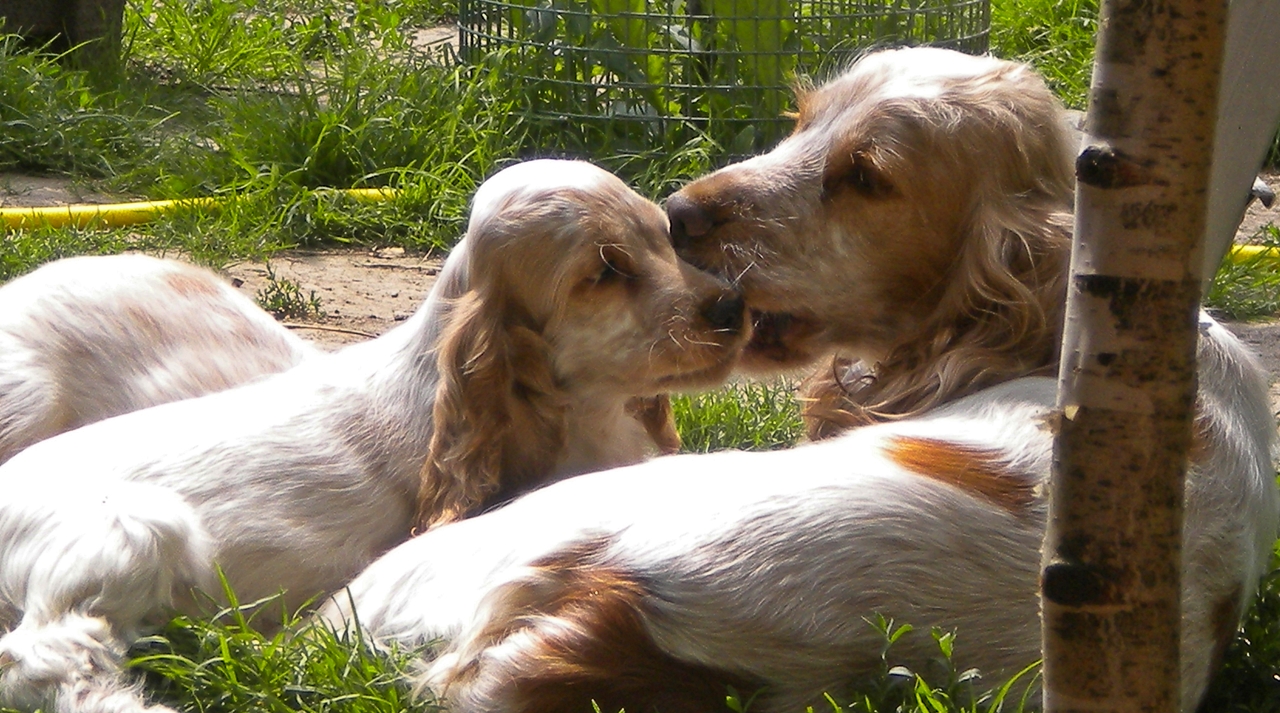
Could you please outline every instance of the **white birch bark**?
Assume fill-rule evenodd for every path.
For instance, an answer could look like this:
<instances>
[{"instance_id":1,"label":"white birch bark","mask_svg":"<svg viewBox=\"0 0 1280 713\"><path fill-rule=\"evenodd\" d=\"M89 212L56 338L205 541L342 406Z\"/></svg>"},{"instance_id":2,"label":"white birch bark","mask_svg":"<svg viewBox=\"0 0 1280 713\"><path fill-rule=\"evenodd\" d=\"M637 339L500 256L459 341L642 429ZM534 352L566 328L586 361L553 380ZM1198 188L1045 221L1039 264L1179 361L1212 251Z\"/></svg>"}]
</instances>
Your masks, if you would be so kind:
<instances>
[{"instance_id":1,"label":"white birch bark","mask_svg":"<svg viewBox=\"0 0 1280 713\"><path fill-rule=\"evenodd\" d=\"M1104 0L1084 148L1077 162L1077 215L1059 391L1061 414L1042 578L1046 710L1053 713L1072 711L1179 711L1179 566L1183 487L1195 395L1196 313L1226 8L1226 0Z\"/></svg>"}]
</instances>

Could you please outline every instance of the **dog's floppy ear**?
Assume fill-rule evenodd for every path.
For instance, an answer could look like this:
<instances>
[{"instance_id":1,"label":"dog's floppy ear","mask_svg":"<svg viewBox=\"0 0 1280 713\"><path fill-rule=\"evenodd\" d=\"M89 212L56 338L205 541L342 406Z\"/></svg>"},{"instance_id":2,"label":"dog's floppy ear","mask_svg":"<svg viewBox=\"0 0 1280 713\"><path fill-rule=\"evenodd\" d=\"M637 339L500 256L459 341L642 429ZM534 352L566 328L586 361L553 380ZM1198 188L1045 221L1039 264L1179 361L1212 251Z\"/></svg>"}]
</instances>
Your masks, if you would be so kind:
<instances>
[{"instance_id":1,"label":"dog's floppy ear","mask_svg":"<svg viewBox=\"0 0 1280 713\"><path fill-rule=\"evenodd\" d=\"M527 327L504 323L503 310L472 290L450 304L437 352L439 378L433 410L433 432L429 452L421 474L417 520L418 531L465 517L524 489L530 483L549 475L565 439L565 401L556 385L551 367L550 347L542 337Z\"/></svg>"},{"instance_id":2,"label":"dog's floppy ear","mask_svg":"<svg viewBox=\"0 0 1280 713\"><path fill-rule=\"evenodd\" d=\"M1050 372L1056 361L1065 295L1072 215L1047 199L1036 201L983 201L970 222L936 310L906 339L896 345L872 368L838 360L809 379L802 389L803 415L810 439L826 438L853 427L916 415L929 408L1009 379Z\"/></svg>"},{"instance_id":3,"label":"dog's floppy ear","mask_svg":"<svg viewBox=\"0 0 1280 713\"><path fill-rule=\"evenodd\" d=\"M914 368L931 363L938 394L921 406L931 406L1010 379L1053 370L1059 356L1061 327L1065 306L1073 217L1069 202L1063 205L1051 197L1027 198L984 201L974 216L936 315L923 325L917 355L904 357L904 365Z\"/></svg>"},{"instance_id":4,"label":"dog's floppy ear","mask_svg":"<svg viewBox=\"0 0 1280 713\"><path fill-rule=\"evenodd\" d=\"M662 456L679 452L682 442L675 424L674 416L669 396L664 393L655 396L645 397L634 397L627 402L627 412L640 422Z\"/></svg>"}]
</instances>

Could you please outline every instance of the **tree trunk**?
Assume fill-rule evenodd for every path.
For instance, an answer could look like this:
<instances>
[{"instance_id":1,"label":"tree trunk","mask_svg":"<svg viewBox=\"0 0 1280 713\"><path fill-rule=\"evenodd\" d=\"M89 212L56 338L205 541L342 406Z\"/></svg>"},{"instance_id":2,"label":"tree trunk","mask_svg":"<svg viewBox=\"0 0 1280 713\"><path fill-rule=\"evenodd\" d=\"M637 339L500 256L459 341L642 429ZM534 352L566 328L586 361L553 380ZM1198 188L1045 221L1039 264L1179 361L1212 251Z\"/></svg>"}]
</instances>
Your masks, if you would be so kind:
<instances>
[{"instance_id":1,"label":"tree trunk","mask_svg":"<svg viewBox=\"0 0 1280 713\"><path fill-rule=\"evenodd\" d=\"M68 57L77 67L88 71L91 75L105 79L115 79L120 70L123 11L126 0L0 0L0 17L4 18L4 31L21 34L37 46L48 44L55 52L69 52Z\"/></svg>"},{"instance_id":2,"label":"tree trunk","mask_svg":"<svg viewBox=\"0 0 1280 713\"><path fill-rule=\"evenodd\" d=\"M1179 711L1180 560L1183 489L1195 397L1195 353L1199 278L1226 7L1225 0L1104 0L1084 148L1077 161L1077 216L1059 391L1060 416L1042 577L1045 707L1051 713L1070 711Z\"/></svg>"}]
</instances>

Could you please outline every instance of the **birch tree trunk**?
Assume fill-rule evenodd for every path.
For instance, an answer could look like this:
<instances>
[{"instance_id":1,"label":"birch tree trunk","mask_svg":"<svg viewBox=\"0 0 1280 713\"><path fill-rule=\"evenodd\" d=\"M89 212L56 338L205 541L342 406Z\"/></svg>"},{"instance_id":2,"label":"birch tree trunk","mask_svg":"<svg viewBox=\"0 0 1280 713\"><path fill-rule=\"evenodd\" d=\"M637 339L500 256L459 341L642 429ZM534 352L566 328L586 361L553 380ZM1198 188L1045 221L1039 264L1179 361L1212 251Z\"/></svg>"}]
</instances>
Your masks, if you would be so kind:
<instances>
[{"instance_id":1,"label":"birch tree trunk","mask_svg":"<svg viewBox=\"0 0 1280 713\"><path fill-rule=\"evenodd\" d=\"M1104 0L1083 152L1077 157L1077 215L1059 390L1060 421L1042 575L1045 706L1050 713L1073 711L1178 711L1180 707L1179 665L1180 561L1183 488L1195 397L1195 348L1200 266L1227 0Z\"/></svg>"}]
</instances>

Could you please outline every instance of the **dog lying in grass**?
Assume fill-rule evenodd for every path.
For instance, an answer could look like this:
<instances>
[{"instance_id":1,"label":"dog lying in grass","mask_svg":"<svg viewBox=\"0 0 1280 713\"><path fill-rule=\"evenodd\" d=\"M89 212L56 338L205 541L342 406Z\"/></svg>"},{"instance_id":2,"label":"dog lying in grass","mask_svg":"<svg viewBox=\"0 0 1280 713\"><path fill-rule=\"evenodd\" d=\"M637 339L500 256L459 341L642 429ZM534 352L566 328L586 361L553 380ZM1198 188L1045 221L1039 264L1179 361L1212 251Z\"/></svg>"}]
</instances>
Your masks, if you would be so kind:
<instances>
[{"instance_id":1,"label":"dog lying in grass","mask_svg":"<svg viewBox=\"0 0 1280 713\"><path fill-rule=\"evenodd\" d=\"M773 151L696 181L668 200L674 243L691 261L739 279L756 324L745 362L758 370L800 366L832 352L872 364L851 382L843 361L823 372L809 416L820 441L785 451L667 458L552 484L491 513L427 533L394 549L367 569L320 612L327 624L384 645L426 646L414 681L458 713L550 713L554 711L722 711L726 684L758 693L752 709L764 713L822 709L880 668L883 635L864 620L874 616L959 632L954 664L998 682L1040 658L1038 587L1056 399L1053 373L1064 298L1071 211L1071 153L1057 100L1026 66L935 49L907 49L869 54L832 82L801 95L796 131ZM1275 433L1261 370L1237 339L1206 316L1201 325L1197 438L1187 483L1183 557L1182 710L1193 711L1270 557L1280 512L1270 455ZM925 636L896 643L894 661L925 671L937 648Z\"/></svg>"},{"instance_id":2,"label":"dog lying in grass","mask_svg":"<svg viewBox=\"0 0 1280 713\"><path fill-rule=\"evenodd\" d=\"M584 470L634 462L663 446L668 423L636 416L651 412L656 394L721 382L746 341L744 302L727 283L679 261L668 240L665 214L605 171L579 162L537 161L511 167L488 180L476 194L467 236L452 252L427 302L408 322L375 340L308 359L293 370L232 390L122 415L36 443L0 468L0 702L18 708L111 713L149 709L121 679L118 662L128 642L172 611L195 612L191 587L218 592L217 571L245 602L284 590L284 605L291 608L340 587L375 557L419 528L461 518L540 483Z\"/></svg>"},{"instance_id":3,"label":"dog lying in grass","mask_svg":"<svg viewBox=\"0 0 1280 713\"><path fill-rule=\"evenodd\" d=\"M0 464L33 443L92 422L147 407L227 389L294 366L316 351L211 271L183 263L135 254L68 258L47 264L0 287Z\"/></svg>"}]
</instances>

